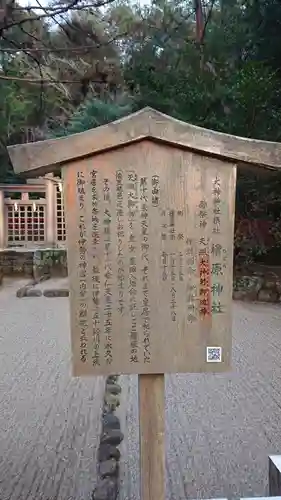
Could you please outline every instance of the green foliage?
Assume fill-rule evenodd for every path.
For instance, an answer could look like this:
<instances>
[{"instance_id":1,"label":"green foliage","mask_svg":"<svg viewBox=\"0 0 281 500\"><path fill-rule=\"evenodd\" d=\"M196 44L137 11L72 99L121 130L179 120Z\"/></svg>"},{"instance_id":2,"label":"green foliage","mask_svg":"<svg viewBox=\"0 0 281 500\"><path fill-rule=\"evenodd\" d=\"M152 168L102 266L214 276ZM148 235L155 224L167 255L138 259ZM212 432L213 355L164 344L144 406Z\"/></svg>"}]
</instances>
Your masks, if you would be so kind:
<instances>
[{"instance_id":1,"label":"green foliage","mask_svg":"<svg viewBox=\"0 0 281 500\"><path fill-rule=\"evenodd\" d=\"M33 261L33 265L39 269L42 269L47 266L51 267L54 265L63 264L61 265L66 265L67 262L66 251L65 249L59 249L56 248L52 249L48 249L36 250L34 253Z\"/></svg>"},{"instance_id":2,"label":"green foliage","mask_svg":"<svg viewBox=\"0 0 281 500\"><path fill-rule=\"evenodd\" d=\"M280 81L275 72L264 64L248 60L236 66L237 57L228 58L235 52L228 39L226 43L226 53L223 44L220 48L221 53L218 60L217 45L212 42L217 33L218 26L211 26L206 40L210 39L210 44L203 53L192 41L185 41L180 50L176 51L168 44L160 49L153 38L149 37L140 47L132 48L128 61L125 67L125 76L128 86L134 91L138 90L137 101L139 106L151 105L164 112L191 123L242 136L274 140L279 140L281 132L281 104Z\"/></svg>"},{"instance_id":3,"label":"green foliage","mask_svg":"<svg viewBox=\"0 0 281 500\"><path fill-rule=\"evenodd\" d=\"M230 111L222 122L224 131L238 135L266 140L279 141L281 137L281 110L280 106L281 100L280 82L275 73L268 68L260 64L250 62L247 63L229 79L227 94L227 99Z\"/></svg>"},{"instance_id":4,"label":"green foliage","mask_svg":"<svg viewBox=\"0 0 281 500\"><path fill-rule=\"evenodd\" d=\"M141 44L131 46L128 59L125 65L125 77L128 85L137 95L137 105L151 105L168 114L194 124L237 135L275 141L281 141L281 125L280 62L279 51L281 39L281 30L270 31L270 18L275 26L279 24L278 7L276 2L248 2L246 7L236 2L223 2L223 10L216 9L206 29L204 46L198 47L189 35L181 43L177 40L177 51L174 46L175 36L162 46L159 41L163 35L164 22L157 32L157 39L153 36L155 30L143 39ZM239 169L237 186L236 223L236 257L250 260L268 252L272 248L280 248L281 230L279 219L281 202L280 191L280 175L254 175ZM271 46L276 45L274 53L268 51L263 39L261 47L255 33L257 23L262 20L259 28ZM244 217L250 222L247 232L240 222ZM258 16L253 14L259 3ZM271 17L274 3L275 15ZM280 43L275 40L278 34ZM262 223L265 218L268 225ZM265 16L261 19L260 12Z\"/></svg>"},{"instance_id":5,"label":"green foliage","mask_svg":"<svg viewBox=\"0 0 281 500\"><path fill-rule=\"evenodd\" d=\"M74 113L70 119L66 127L62 128L62 127L54 131L54 135L57 137L82 132L110 122L129 114L132 110L132 106L128 101L112 102L107 101L107 102L92 98L88 98Z\"/></svg>"},{"instance_id":6,"label":"green foliage","mask_svg":"<svg viewBox=\"0 0 281 500\"><path fill-rule=\"evenodd\" d=\"M20 137L19 131L23 131L26 126L26 119L30 111L31 101L24 93L15 82L9 82L2 81L0 84L0 182L12 182L15 178L10 163L6 148L9 143L17 142Z\"/></svg>"},{"instance_id":7,"label":"green foliage","mask_svg":"<svg viewBox=\"0 0 281 500\"><path fill-rule=\"evenodd\" d=\"M212 11L205 11L204 41L197 43L193 0L182 3L176 0L158 0L143 8L123 1L113 4L102 12L90 10L72 13L66 22L51 30L43 20L29 27L33 36L29 37L15 25L9 33L8 41L2 40L0 46L10 48L15 42L37 48L41 42L51 50L31 56L22 51L12 56L4 51L1 66L3 74L10 76L28 76L32 78L49 78L51 83L47 85L30 85L16 81L0 81L0 182L13 178L5 148L9 144L77 133L110 122L148 105L182 120L198 125L237 135L281 142L281 4L279 0L238 0L204 1L204 5L213 6ZM253 175L241 170L238 175L237 192L237 214L236 250L243 259L266 253L272 247L279 248L281 239L279 224L281 205L281 175ZM253 226L266 218L271 229L266 238L256 229L249 230L246 235L240 229L240 220L247 218ZM62 52L51 49L58 46L63 48ZM34 33L38 39L34 43Z\"/></svg>"}]
</instances>

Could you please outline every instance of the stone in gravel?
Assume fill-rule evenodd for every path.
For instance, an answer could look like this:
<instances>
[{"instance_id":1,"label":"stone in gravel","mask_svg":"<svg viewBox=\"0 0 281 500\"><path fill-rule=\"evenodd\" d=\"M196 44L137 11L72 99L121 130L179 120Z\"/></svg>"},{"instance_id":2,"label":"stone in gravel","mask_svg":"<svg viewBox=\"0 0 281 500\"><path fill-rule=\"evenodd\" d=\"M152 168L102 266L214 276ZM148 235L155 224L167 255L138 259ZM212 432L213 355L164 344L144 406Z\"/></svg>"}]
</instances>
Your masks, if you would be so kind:
<instances>
[{"instance_id":1,"label":"stone in gravel","mask_svg":"<svg viewBox=\"0 0 281 500\"><path fill-rule=\"evenodd\" d=\"M258 300L264 302L277 302L278 300L278 295L276 291L269 289L261 289L258 295Z\"/></svg>"},{"instance_id":2,"label":"stone in gravel","mask_svg":"<svg viewBox=\"0 0 281 500\"><path fill-rule=\"evenodd\" d=\"M121 389L122 390L120 385L116 383L115 384L109 383L111 384L107 383L106 388L106 390L112 394L117 395L121 393Z\"/></svg>"},{"instance_id":3,"label":"stone in gravel","mask_svg":"<svg viewBox=\"0 0 281 500\"><path fill-rule=\"evenodd\" d=\"M27 292L27 290L29 290L30 289L32 285L26 285L22 287L17 290L16 295L19 298L25 297Z\"/></svg>"},{"instance_id":4,"label":"stone in gravel","mask_svg":"<svg viewBox=\"0 0 281 500\"><path fill-rule=\"evenodd\" d=\"M49 290L44 290L43 295L46 297L67 297L69 296L69 290L67 289L47 289Z\"/></svg>"},{"instance_id":5,"label":"stone in gravel","mask_svg":"<svg viewBox=\"0 0 281 500\"><path fill-rule=\"evenodd\" d=\"M119 418L115 415L111 413L107 413L103 416L102 423L103 427L105 431L108 429L116 429L120 430L120 422Z\"/></svg>"},{"instance_id":6,"label":"stone in gravel","mask_svg":"<svg viewBox=\"0 0 281 500\"><path fill-rule=\"evenodd\" d=\"M233 293L233 299L236 300L245 300L246 296L247 296L247 292L246 292L242 290L234 290Z\"/></svg>"},{"instance_id":7,"label":"stone in gravel","mask_svg":"<svg viewBox=\"0 0 281 500\"><path fill-rule=\"evenodd\" d=\"M101 462L99 466L99 473L102 478L108 477L111 476L117 476L118 472L118 466L117 461L113 458L110 459L102 462Z\"/></svg>"},{"instance_id":8,"label":"stone in gravel","mask_svg":"<svg viewBox=\"0 0 281 500\"><path fill-rule=\"evenodd\" d=\"M41 282L49 280L51 277L50 273L46 274L44 274L37 279L38 283L42 283Z\"/></svg>"},{"instance_id":9,"label":"stone in gravel","mask_svg":"<svg viewBox=\"0 0 281 500\"><path fill-rule=\"evenodd\" d=\"M16 296L19 298L21 298L25 296L26 292L26 287L22 287L18 289L16 293Z\"/></svg>"},{"instance_id":10,"label":"stone in gravel","mask_svg":"<svg viewBox=\"0 0 281 500\"><path fill-rule=\"evenodd\" d=\"M29 297L37 297L42 296L42 291L40 289L36 289L32 288L26 291L26 295L24 296Z\"/></svg>"},{"instance_id":11,"label":"stone in gravel","mask_svg":"<svg viewBox=\"0 0 281 500\"><path fill-rule=\"evenodd\" d=\"M114 374L110 375L107 377L107 381L108 385L109 383L113 383L117 382L117 381L119 377L118 375L112 375Z\"/></svg>"},{"instance_id":12,"label":"stone in gravel","mask_svg":"<svg viewBox=\"0 0 281 500\"><path fill-rule=\"evenodd\" d=\"M109 429L102 435L101 439L100 444L109 444L114 446L118 446L123 440L124 439L124 435L120 430L116 429Z\"/></svg>"},{"instance_id":13,"label":"stone in gravel","mask_svg":"<svg viewBox=\"0 0 281 500\"><path fill-rule=\"evenodd\" d=\"M276 281L272 279L271 281L269 280L265 280L263 287L264 289L271 290L275 290L276 288Z\"/></svg>"},{"instance_id":14,"label":"stone in gravel","mask_svg":"<svg viewBox=\"0 0 281 500\"><path fill-rule=\"evenodd\" d=\"M113 446L109 444L101 444L98 451L98 461L100 462L107 461L113 458L117 461L119 461L121 456L120 450L115 446Z\"/></svg>"},{"instance_id":15,"label":"stone in gravel","mask_svg":"<svg viewBox=\"0 0 281 500\"><path fill-rule=\"evenodd\" d=\"M104 400L105 404L109 411L113 411L118 407L120 406L120 400L118 396L110 393L108 392L106 392L104 398Z\"/></svg>"},{"instance_id":16,"label":"stone in gravel","mask_svg":"<svg viewBox=\"0 0 281 500\"><path fill-rule=\"evenodd\" d=\"M118 491L117 480L116 478L107 478L103 479L100 479L92 495L92 500L116 500Z\"/></svg>"}]
</instances>

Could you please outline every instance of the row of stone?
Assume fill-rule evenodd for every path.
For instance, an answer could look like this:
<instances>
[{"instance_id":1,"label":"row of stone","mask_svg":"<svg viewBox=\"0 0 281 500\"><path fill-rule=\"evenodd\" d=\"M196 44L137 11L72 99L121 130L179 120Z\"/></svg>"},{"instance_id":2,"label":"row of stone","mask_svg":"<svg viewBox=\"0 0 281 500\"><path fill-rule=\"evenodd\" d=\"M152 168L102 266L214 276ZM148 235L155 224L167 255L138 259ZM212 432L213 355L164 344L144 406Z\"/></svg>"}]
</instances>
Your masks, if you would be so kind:
<instances>
[{"instance_id":1,"label":"row of stone","mask_svg":"<svg viewBox=\"0 0 281 500\"><path fill-rule=\"evenodd\" d=\"M17 298L28 297L37 297L42 295L42 291L36 288L35 287L35 286L44 281L48 280L51 277L47 275L43 276L40 276L42 277L36 279L34 278L26 284L18 289L16 293Z\"/></svg>"},{"instance_id":2,"label":"row of stone","mask_svg":"<svg viewBox=\"0 0 281 500\"><path fill-rule=\"evenodd\" d=\"M261 302L276 303L280 303L281 301L281 297L276 291L268 289L262 289L258 291L258 292L250 290L234 290L233 293L233 299L235 300L255 302L256 301Z\"/></svg>"},{"instance_id":3,"label":"row of stone","mask_svg":"<svg viewBox=\"0 0 281 500\"><path fill-rule=\"evenodd\" d=\"M267 302L281 302L281 283L275 277L271 277L271 280L261 276L242 276L234 280L233 300L243 300ZM50 275L45 274L37 279L34 279L18 290L17 295L19 297L40 297L42 296L51 298L64 297L69 297L69 289L67 288L40 289L34 286L44 280L48 279Z\"/></svg>"},{"instance_id":4,"label":"row of stone","mask_svg":"<svg viewBox=\"0 0 281 500\"><path fill-rule=\"evenodd\" d=\"M42 290L34 287L38 284L38 283L33 280L32 280L17 290L16 295L18 298L29 297L39 297L43 296L51 298L60 297L68 297L69 295L69 290L67 289L52 289ZM3 283L3 278L4 276L2 272L1 274L1 267L0 269L0 287ZM44 278L47 279L49 278Z\"/></svg>"},{"instance_id":5,"label":"row of stone","mask_svg":"<svg viewBox=\"0 0 281 500\"><path fill-rule=\"evenodd\" d=\"M233 300L242 300L275 303L281 302L281 284L280 280L277 276L273 274L269 276L257 275L248 276L246 275L238 277L234 280Z\"/></svg>"},{"instance_id":6,"label":"row of stone","mask_svg":"<svg viewBox=\"0 0 281 500\"><path fill-rule=\"evenodd\" d=\"M274 290L266 289L262 289L258 291L245 289L245 290L239 289L241 290L233 290L233 300L244 300L266 302L276 303L277 302L281 302L281 296ZM20 288L17 292L17 297L39 297L43 296L48 298L69 297L69 290L64 288L58 289L51 289L41 290L37 288L34 288L34 285L27 285Z\"/></svg>"},{"instance_id":7,"label":"row of stone","mask_svg":"<svg viewBox=\"0 0 281 500\"><path fill-rule=\"evenodd\" d=\"M100 442L98 452L98 478L97 483L92 495L92 500L116 500L119 490L119 471L120 451L118 447L124 438L121 428L120 421L115 412L120 403L121 387L118 383L118 375L111 375L107 377L104 398L102 418L102 428Z\"/></svg>"},{"instance_id":8,"label":"row of stone","mask_svg":"<svg viewBox=\"0 0 281 500\"><path fill-rule=\"evenodd\" d=\"M62 278L67 276L67 251L63 248L44 248L38 249L10 248L0 250L0 286L4 276L11 277L33 278L37 281L46 276L56 277L60 277Z\"/></svg>"},{"instance_id":9,"label":"row of stone","mask_svg":"<svg viewBox=\"0 0 281 500\"><path fill-rule=\"evenodd\" d=\"M34 287L34 283L32 283L24 286L17 290L17 296L18 298L29 297L40 297L42 296L50 298L61 297L68 297L69 295L69 290L67 289L49 289L43 290Z\"/></svg>"}]
</instances>

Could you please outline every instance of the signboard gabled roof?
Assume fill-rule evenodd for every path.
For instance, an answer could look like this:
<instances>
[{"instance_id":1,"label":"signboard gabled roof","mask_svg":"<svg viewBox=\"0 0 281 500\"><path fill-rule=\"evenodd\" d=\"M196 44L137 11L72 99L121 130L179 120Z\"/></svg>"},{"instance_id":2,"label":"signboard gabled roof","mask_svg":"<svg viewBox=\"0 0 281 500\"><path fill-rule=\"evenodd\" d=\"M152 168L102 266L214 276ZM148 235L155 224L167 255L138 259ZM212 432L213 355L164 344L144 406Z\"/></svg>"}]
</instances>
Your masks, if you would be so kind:
<instances>
[{"instance_id":1,"label":"signboard gabled roof","mask_svg":"<svg viewBox=\"0 0 281 500\"><path fill-rule=\"evenodd\" d=\"M281 166L281 143L272 142L243 138L214 131L189 124L173 118L151 108L147 107L139 111L116 121L81 133L63 137L58 139L53 139L8 147L8 151L16 173L26 173L30 176L44 175L69 162L77 160L134 142L146 139L168 143L176 147L189 149L202 154L215 156L235 162L241 162L278 170Z\"/></svg>"}]
</instances>

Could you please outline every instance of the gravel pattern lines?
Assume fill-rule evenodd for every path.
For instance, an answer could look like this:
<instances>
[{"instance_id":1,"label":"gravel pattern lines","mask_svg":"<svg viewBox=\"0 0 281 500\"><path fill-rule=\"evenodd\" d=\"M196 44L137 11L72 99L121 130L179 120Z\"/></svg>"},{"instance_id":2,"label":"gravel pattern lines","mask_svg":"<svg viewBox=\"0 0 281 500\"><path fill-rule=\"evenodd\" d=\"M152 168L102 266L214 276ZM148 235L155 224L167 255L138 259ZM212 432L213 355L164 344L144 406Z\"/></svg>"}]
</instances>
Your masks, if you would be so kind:
<instances>
[{"instance_id":1,"label":"gravel pattern lines","mask_svg":"<svg viewBox=\"0 0 281 500\"><path fill-rule=\"evenodd\" d=\"M225 374L178 374L166 376L166 478L167 500L182 500L188 498L236 498L268 495L268 455L281 453L281 306L233 303L233 370ZM122 414L121 428L125 429L125 439L121 446L122 462L120 500L139 500L139 451L137 377L133 376L122 376L120 382L122 389L122 397L121 408L127 409Z\"/></svg>"},{"instance_id":2,"label":"gravel pattern lines","mask_svg":"<svg viewBox=\"0 0 281 500\"><path fill-rule=\"evenodd\" d=\"M16 298L16 291L24 282L7 281L0 291L0 448L0 500L89 500L96 481L96 459L101 423L101 412L105 382L103 377L87 379L75 379L71 377L69 312L68 299L63 297L51 302L48 298Z\"/></svg>"}]
</instances>

